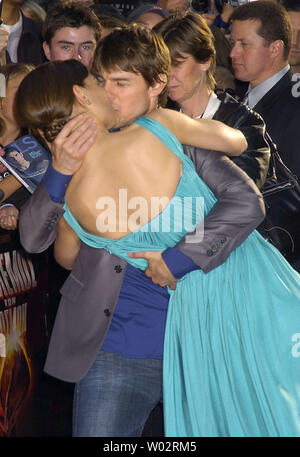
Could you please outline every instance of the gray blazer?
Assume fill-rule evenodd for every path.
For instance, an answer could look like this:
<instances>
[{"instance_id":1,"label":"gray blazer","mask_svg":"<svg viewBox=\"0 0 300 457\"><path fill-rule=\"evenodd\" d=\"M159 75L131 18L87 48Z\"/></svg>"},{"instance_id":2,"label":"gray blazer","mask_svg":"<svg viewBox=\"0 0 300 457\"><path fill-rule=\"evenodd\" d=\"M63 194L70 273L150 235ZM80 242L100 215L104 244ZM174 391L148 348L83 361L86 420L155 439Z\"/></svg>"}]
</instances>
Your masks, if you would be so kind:
<instances>
[{"instance_id":1,"label":"gray blazer","mask_svg":"<svg viewBox=\"0 0 300 457\"><path fill-rule=\"evenodd\" d=\"M82 243L80 250L71 273L61 289L62 296L51 337L45 368L46 372L65 381L76 382L86 374L98 353L110 324L122 283L127 263L103 250L92 248ZM264 217L264 207L261 194L248 176L226 157L218 152L186 147L185 151L193 160L199 175L213 191L218 200L211 211L205 219L203 242L196 244L186 243L184 239L177 246L182 252L191 258L206 273L225 262L231 251L241 244L254 229L260 224ZM57 223L63 212L62 205L51 201L43 183L38 188L21 209L19 230L22 244L28 252L41 252L48 248L55 240Z\"/></svg>"}]
</instances>

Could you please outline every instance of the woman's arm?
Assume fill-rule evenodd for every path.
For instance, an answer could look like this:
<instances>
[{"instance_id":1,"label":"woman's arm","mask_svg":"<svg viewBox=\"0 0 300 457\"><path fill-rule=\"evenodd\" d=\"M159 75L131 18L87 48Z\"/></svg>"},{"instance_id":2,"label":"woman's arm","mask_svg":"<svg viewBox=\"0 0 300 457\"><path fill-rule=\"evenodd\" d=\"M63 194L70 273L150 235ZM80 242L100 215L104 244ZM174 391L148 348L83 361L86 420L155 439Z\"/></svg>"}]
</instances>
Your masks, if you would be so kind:
<instances>
[{"instance_id":1,"label":"woman's arm","mask_svg":"<svg viewBox=\"0 0 300 457\"><path fill-rule=\"evenodd\" d=\"M62 216L58 224L58 232L56 240L54 246L54 255L57 262L64 268L68 270L72 270L74 263L79 251L81 242L79 238L67 223Z\"/></svg>"},{"instance_id":2,"label":"woman's arm","mask_svg":"<svg viewBox=\"0 0 300 457\"><path fill-rule=\"evenodd\" d=\"M228 126L222 122L208 119L192 119L185 115L171 110L172 123L173 131L181 143L206 149L221 151L230 156L239 156L247 149L247 142L241 131ZM168 115L170 114L170 110L168 110Z\"/></svg>"}]
</instances>

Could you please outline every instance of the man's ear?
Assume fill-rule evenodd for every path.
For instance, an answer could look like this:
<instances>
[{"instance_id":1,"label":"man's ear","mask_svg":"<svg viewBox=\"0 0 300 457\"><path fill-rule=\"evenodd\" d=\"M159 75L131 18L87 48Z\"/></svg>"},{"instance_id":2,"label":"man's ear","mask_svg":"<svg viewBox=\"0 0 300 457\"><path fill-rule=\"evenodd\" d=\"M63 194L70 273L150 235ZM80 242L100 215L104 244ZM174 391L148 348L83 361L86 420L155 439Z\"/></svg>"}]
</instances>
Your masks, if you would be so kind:
<instances>
[{"instance_id":1,"label":"man's ear","mask_svg":"<svg viewBox=\"0 0 300 457\"><path fill-rule=\"evenodd\" d=\"M86 96L85 92L83 87L77 85L73 85L73 92L76 98L77 102L81 105L85 106L86 105L90 105L91 103L90 99Z\"/></svg>"},{"instance_id":2,"label":"man's ear","mask_svg":"<svg viewBox=\"0 0 300 457\"><path fill-rule=\"evenodd\" d=\"M282 40L275 40L275 41L271 43L269 47L271 54L272 57L283 56L284 50L284 44Z\"/></svg>"},{"instance_id":3,"label":"man's ear","mask_svg":"<svg viewBox=\"0 0 300 457\"><path fill-rule=\"evenodd\" d=\"M166 85L168 80L167 75L163 74L159 74L158 78L153 84L150 88L151 92L151 96L152 95L156 97L159 96L161 92L162 92Z\"/></svg>"},{"instance_id":4,"label":"man's ear","mask_svg":"<svg viewBox=\"0 0 300 457\"><path fill-rule=\"evenodd\" d=\"M46 57L50 62L51 59L51 54L50 47L46 41L43 42L43 47L44 53Z\"/></svg>"}]
</instances>

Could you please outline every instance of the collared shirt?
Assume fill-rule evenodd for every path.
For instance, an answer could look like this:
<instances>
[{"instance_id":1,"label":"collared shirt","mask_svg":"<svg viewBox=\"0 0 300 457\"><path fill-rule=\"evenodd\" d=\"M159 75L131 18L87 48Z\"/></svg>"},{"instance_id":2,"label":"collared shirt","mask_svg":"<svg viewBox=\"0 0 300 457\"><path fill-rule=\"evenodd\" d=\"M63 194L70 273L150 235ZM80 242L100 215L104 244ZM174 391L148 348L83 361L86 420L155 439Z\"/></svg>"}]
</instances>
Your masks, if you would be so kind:
<instances>
[{"instance_id":1,"label":"collared shirt","mask_svg":"<svg viewBox=\"0 0 300 457\"><path fill-rule=\"evenodd\" d=\"M263 97L290 69L290 65L288 64L278 72L267 79L252 89L250 82L249 84L247 93L244 98L243 103L248 105L250 108L254 108L254 107Z\"/></svg>"},{"instance_id":2,"label":"collared shirt","mask_svg":"<svg viewBox=\"0 0 300 457\"><path fill-rule=\"evenodd\" d=\"M219 107L220 107L221 101L214 92L212 92L209 99L208 103L204 112L201 118L212 119Z\"/></svg>"},{"instance_id":3,"label":"collared shirt","mask_svg":"<svg viewBox=\"0 0 300 457\"><path fill-rule=\"evenodd\" d=\"M221 101L214 92L212 92L209 98L208 103L203 114L202 114L194 118L197 119L202 119L200 118L212 119L214 115L218 109L221 103ZM181 108L179 111L182 112Z\"/></svg>"}]
</instances>

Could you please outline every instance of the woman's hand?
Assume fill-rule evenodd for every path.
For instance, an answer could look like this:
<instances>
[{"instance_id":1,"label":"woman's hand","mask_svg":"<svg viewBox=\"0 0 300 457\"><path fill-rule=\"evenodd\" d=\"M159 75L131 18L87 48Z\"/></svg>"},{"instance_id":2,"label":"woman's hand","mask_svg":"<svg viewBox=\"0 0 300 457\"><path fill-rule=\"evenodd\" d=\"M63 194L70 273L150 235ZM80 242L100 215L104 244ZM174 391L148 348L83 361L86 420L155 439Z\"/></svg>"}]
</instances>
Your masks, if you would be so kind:
<instances>
[{"instance_id":1,"label":"woman's hand","mask_svg":"<svg viewBox=\"0 0 300 457\"><path fill-rule=\"evenodd\" d=\"M99 130L92 118L85 118L84 115L78 115L69 121L63 128L57 136L55 140L52 144L49 144L53 159L52 164L54 168L62 174L73 175L80 167L86 154L94 143Z\"/></svg>"}]
</instances>

